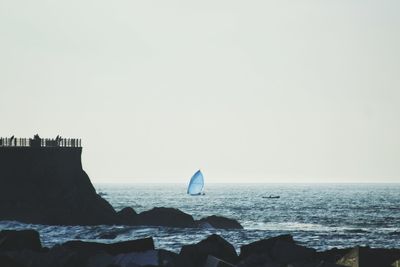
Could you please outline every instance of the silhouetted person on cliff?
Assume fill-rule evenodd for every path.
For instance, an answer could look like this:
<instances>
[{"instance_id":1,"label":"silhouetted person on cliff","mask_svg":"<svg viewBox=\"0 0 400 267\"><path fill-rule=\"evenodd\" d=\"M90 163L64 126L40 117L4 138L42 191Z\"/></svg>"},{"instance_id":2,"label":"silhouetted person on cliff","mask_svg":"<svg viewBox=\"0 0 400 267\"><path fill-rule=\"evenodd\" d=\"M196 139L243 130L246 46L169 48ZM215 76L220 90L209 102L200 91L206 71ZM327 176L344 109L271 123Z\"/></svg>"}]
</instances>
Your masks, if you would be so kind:
<instances>
[{"instance_id":1,"label":"silhouetted person on cliff","mask_svg":"<svg viewBox=\"0 0 400 267\"><path fill-rule=\"evenodd\" d=\"M40 147L41 145L41 139L37 133L32 140L31 138L30 141L30 146L35 147Z\"/></svg>"},{"instance_id":2,"label":"silhouetted person on cliff","mask_svg":"<svg viewBox=\"0 0 400 267\"><path fill-rule=\"evenodd\" d=\"M61 139L59 135L58 134L55 140L56 146L58 146L59 148L60 144L60 139Z\"/></svg>"},{"instance_id":3,"label":"silhouetted person on cliff","mask_svg":"<svg viewBox=\"0 0 400 267\"><path fill-rule=\"evenodd\" d=\"M13 145L14 135L9 139L9 146L12 146Z\"/></svg>"}]
</instances>

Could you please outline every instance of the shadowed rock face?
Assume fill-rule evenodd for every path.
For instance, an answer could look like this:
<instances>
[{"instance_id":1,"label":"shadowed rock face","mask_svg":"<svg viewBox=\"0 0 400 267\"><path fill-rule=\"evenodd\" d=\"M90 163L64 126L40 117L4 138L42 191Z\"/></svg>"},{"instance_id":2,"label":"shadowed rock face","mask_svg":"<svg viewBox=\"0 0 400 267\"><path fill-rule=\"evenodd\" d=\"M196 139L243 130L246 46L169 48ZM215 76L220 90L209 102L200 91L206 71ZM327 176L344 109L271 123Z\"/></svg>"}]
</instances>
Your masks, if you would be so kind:
<instances>
[{"instance_id":1,"label":"shadowed rock face","mask_svg":"<svg viewBox=\"0 0 400 267\"><path fill-rule=\"evenodd\" d=\"M294 244L293 236L289 235L281 235L272 238L264 239L245 245L243 245L240 249L240 259L244 259L248 257L252 254L265 254L269 256L271 256L272 252L271 254L273 248L278 241L285 241L283 242Z\"/></svg>"},{"instance_id":2,"label":"shadowed rock face","mask_svg":"<svg viewBox=\"0 0 400 267\"><path fill-rule=\"evenodd\" d=\"M49 248L42 248L38 233L33 230L25 230L21 231L0 231L0 256L0 267L7 267L109 267L114 266L118 267L149 266L182 267L308 267L397 267L400 259L400 249L373 249L366 247L357 247L352 249L327 251L316 254L314 249L297 245L290 235L284 235L261 240L242 246L240 251L247 252L238 258L234 246L218 235L214 234L195 244L183 246L179 254L165 250L155 249L152 237L106 244L106 243L87 242L76 240ZM336 264L336 254L344 253L348 251Z\"/></svg>"},{"instance_id":3,"label":"shadowed rock face","mask_svg":"<svg viewBox=\"0 0 400 267\"><path fill-rule=\"evenodd\" d=\"M150 210L145 211L137 215L137 223L141 225L159 226L182 227L188 228L195 227L195 222L192 216L181 211L180 210L171 208L156 207Z\"/></svg>"},{"instance_id":4,"label":"shadowed rock face","mask_svg":"<svg viewBox=\"0 0 400 267\"><path fill-rule=\"evenodd\" d=\"M97 194L87 175L82 169L81 158L82 148L42 147L8 147L0 149L0 220L14 220L31 223L59 225L75 225L112 224L118 222L115 211L110 204Z\"/></svg>"},{"instance_id":5,"label":"shadowed rock face","mask_svg":"<svg viewBox=\"0 0 400 267\"><path fill-rule=\"evenodd\" d=\"M23 230L19 231L11 230L4 230L0 232L0 251L5 251L22 250L26 249L34 251L41 251L42 247L39 234L37 231L31 230Z\"/></svg>"},{"instance_id":6,"label":"shadowed rock face","mask_svg":"<svg viewBox=\"0 0 400 267\"><path fill-rule=\"evenodd\" d=\"M186 266L203 266L206 262L208 254L218 258L232 263L236 263L238 259L235 249L231 244L221 237L215 234L214 234L196 244L183 246L179 254Z\"/></svg>"},{"instance_id":7,"label":"shadowed rock face","mask_svg":"<svg viewBox=\"0 0 400 267\"><path fill-rule=\"evenodd\" d=\"M243 228L236 220L223 217L219 216L212 215L201 219L198 221L198 225L201 226L205 224L208 224L214 228L227 229L243 229Z\"/></svg>"},{"instance_id":8,"label":"shadowed rock face","mask_svg":"<svg viewBox=\"0 0 400 267\"><path fill-rule=\"evenodd\" d=\"M396 266L395 261L400 259L400 251L397 249L378 249L380 248L375 249L367 247L356 247L350 251L344 256L341 259L337 261L337 263L344 266L355 267L389 267Z\"/></svg>"}]
</instances>

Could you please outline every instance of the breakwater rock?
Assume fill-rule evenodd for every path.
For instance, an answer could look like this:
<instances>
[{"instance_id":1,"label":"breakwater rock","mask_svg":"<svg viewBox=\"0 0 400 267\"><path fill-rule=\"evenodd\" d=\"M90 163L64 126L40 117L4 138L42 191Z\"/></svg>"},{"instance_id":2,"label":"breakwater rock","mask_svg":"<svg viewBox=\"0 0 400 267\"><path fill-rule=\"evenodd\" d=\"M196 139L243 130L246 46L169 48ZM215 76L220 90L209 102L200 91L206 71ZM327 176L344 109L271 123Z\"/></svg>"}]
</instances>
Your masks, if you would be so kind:
<instances>
[{"instance_id":1,"label":"breakwater rock","mask_svg":"<svg viewBox=\"0 0 400 267\"><path fill-rule=\"evenodd\" d=\"M244 267L338 267L342 266L355 267L396 267L400 260L400 249L375 249L367 247L359 247L344 249L335 249L319 252L296 243L290 235L283 235L261 240L241 246L239 256L233 245L220 236L214 234L195 244L183 246L179 254L166 250L156 249L152 237L108 244L75 240L49 248L42 247L38 233L32 230L24 230L22 231L0 231L0 266L5 267L126 267L148 266L189 267L227 267L231 266Z\"/></svg>"},{"instance_id":2,"label":"breakwater rock","mask_svg":"<svg viewBox=\"0 0 400 267\"><path fill-rule=\"evenodd\" d=\"M138 214L131 208L127 207L118 212L103 198L97 193L88 176L82 167L81 159L82 147L42 147L0 147L0 220L12 220L27 223L51 225L112 225L116 224L123 225L146 225L153 226L186 227L190 228L206 226L216 228L242 228L237 221L221 217L209 217L201 220L207 224L196 222L192 216L176 209L159 207Z\"/></svg>"}]
</instances>

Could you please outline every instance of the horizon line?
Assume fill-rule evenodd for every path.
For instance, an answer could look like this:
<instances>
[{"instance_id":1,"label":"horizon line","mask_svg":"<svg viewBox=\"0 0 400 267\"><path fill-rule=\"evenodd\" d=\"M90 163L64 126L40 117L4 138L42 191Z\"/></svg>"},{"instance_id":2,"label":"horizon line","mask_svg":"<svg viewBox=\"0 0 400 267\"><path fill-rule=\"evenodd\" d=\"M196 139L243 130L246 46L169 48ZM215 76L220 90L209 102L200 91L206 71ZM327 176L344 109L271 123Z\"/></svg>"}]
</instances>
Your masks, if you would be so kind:
<instances>
[{"instance_id":1,"label":"horizon line","mask_svg":"<svg viewBox=\"0 0 400 267\"><path fill-rule=\"evenodd\" d=\"M391 182L387 181L379 182L375 182L355 181L345 182L341 181L337 182L311 182L307 181L301 182L260 182L250 181L248 182L207 182L207 184L400 184L400 182ZM168 182L164 181L160 182L156 181L142 182L135 182L113 181L97 181L99 182L92 181L93 183L98 184L187 184L187 182L177 182L179 181Z\"/></svg>"}]
</instances>

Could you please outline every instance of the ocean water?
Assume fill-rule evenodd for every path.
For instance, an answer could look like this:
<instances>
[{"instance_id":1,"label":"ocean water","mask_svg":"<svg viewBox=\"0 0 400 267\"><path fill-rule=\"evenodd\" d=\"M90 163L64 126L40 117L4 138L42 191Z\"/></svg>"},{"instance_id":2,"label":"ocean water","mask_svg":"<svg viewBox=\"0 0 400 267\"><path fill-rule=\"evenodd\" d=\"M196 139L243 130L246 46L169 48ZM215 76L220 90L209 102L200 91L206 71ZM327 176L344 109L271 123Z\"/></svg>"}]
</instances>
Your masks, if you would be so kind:
<instances>
[{"instance_id":1,"label":"ocean water","mask_svg":"<svg viewBox=\"0 0 400 267\"><path fill-rule=\"evenodd\" d=\"M261 239L287 233L292 234L299 243L322 250L338 247L348 247L358 245L368 245L372 247L400 248L400 184L208 184L205 189L206 195L191 197L186 194L186 184L96 184L96 190L118 210L128 206L139 212L156 207L173 207L190 214L196 219L211 215L220 215L238 220L243 226L244 230L196 229L184 229L161 227L95 226L60 226L30 225L13 222L0 222L0 229L12 229L33 228L40 232L44 245L50 246L73 239L79 239L103 242L113 242L150 236L154 238L157 247L179 252L181 245L195 243L214 233L221 235L238 249L242 245ZM102 239L101 236L107 233L114 233L118 236L114 239ZM266 199L261 196L280 195L280 199Z\"/></svg>"}]
</instances>

